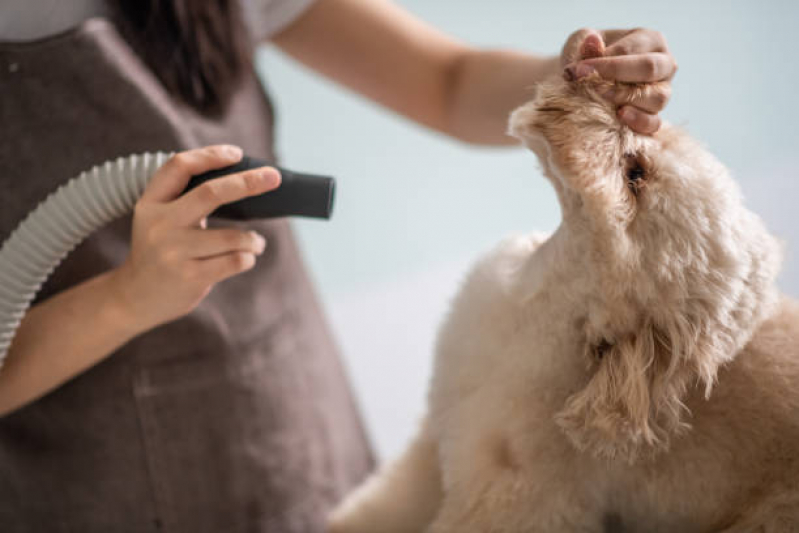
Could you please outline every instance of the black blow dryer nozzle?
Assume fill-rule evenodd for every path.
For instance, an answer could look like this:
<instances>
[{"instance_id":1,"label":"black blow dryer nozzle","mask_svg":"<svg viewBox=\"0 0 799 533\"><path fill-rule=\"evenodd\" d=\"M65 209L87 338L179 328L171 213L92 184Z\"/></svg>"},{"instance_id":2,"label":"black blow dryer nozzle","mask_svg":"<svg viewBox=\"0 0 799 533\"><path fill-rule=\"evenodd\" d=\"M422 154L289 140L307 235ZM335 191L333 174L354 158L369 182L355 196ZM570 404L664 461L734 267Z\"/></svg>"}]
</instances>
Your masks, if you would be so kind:
<instances>
[{"instance_id":1,"label":"black blow dryer nozzle","mask_svg":"<svg viewBox=\"0 0 799 533\"><path fill-rule=\"evenodd\" d=\"M334 177L296 172L272 165L266 161L244 156L239 163L192 177L184 193L211 179L263 166L272 166L280 171L282 179L281 184L277 189L257 196L247 198L222 206L213 212L211 216L235 220L241 220L295 216L327 219L331 217L334 203L336 182Z\"/></svg>"}]
</instances>

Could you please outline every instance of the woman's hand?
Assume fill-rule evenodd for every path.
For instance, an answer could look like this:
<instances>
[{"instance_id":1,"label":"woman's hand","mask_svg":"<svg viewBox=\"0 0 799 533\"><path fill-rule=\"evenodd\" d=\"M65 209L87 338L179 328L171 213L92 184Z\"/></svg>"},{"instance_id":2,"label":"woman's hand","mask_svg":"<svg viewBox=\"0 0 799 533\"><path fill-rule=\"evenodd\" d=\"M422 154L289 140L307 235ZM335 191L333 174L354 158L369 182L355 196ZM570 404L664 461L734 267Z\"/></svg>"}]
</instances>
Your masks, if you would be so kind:
<instances>
[{"instance_id":1,"label":"woman's hand","mask_svg":"<svg viewBox=\"0 0 799 533\"><path fill-rule=\"evenodd\" d=\"M252 268L258 255L264 252L266 241L255 232L236 229L205 229L206 217L221 205L277 188L281 182L279 172L273 168L260 168L211 180L180 197L192 176L233 164L242 158L242 150L233 146L213 146L180 153L172 157L154 176L135 207L130 252L125 262L111 274L113 284L126 315L142 331L180 317L194 309L218 282Z\"/></svg>"},{"instance_id":2,"label":"woman's hand","mask_svg":"<svg viewBox=\"0 0 799 533\"><path fill-rule=\"evenodd\" d=\"M659 128L661 122L658 114L667 104L670 93L670 81L677 69L677 64L669 51L664 37L659 32L645 29L621 30L606 30L580 29L569 37L561 53L561 65L567 79L579 79L595 72L605 79L625 83L659 83L663 86L657 91L645 92L643 97L633 101L620 100L612 91L605 96L617 105L619 119L639 133L652 134Z\"/></svg>"},{"instance_id":3,"label":"woman's hand","mask_svg":"<svg viewBox=\"0 0 799 533\"><path fill-rule=\"evenodd\" d=\"M262 168L211 180L180 197L191 176L239 162L242 150L231 146L213 146L177 154L158 171L135 207L130 255L121 266L66 289L31 307L20 324L0 376L0 417L39 397L101 361L138 334L189 312L205 297L215 283L252 267L265 245L264 239L251 232L229 229L204 230L205 217L220 205L276 188L280 182L280 174L273 168Z\"/></svg>"}]
</instances>

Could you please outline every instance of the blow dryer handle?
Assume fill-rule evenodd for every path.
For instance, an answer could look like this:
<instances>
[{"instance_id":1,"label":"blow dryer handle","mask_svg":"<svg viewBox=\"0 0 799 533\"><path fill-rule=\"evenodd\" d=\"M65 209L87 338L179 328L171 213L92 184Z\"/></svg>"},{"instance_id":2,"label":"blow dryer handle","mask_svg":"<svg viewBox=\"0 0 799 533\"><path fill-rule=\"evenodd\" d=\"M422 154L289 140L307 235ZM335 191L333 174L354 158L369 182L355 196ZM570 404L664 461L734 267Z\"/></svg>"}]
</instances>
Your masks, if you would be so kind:
<instances>
[{"instance_id":1,"label":"blow dryer handle","mask_svg":"<svg viewBox=\"0 0 799 533\"><path fill-rule=\"evenodd\" d=\"M329 219L332 214L335 195L335 181L333 177L296 172L275 166L281 172L282 180L279 188L261 195L248 198L222 206L213 212L211 216L235 220L241 220L295 216ZM239 163L192 177L184 193L211 179L262 166L274 166L262 160L244 156Z\"/></svg>"}]
</instances>

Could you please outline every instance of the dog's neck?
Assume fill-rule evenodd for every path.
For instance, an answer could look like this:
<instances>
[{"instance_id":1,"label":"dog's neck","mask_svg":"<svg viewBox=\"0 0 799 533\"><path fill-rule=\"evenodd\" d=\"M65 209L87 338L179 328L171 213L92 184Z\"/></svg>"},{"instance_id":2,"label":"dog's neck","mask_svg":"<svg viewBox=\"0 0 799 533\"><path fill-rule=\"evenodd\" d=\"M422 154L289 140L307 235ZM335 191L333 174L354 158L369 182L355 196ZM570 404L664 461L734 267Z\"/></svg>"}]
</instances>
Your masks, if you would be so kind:
<instances>
[{"instance_id":1,"label":"dog's neck","mask_svg":"<svg viewBox=\"0 0 799 533\"><path fill-rule=\"evenodd\" d=\"M754 260L746 283L737 284L726 293L697 304L690 293L702 294L706 288L679 287L686 295L668 294L668 288L661 288L663 305L659 306L653 296L658 294L644 277L625 279L625 273L600 262L611 259L596 250L590 238L564 223L530 259L520 273L520 285L529 297L542 290L548 291L555 301L567 300L572 324L575 337L584 339L582 351L572 355L583 360L587 369L581 380L581 390L570 397L556 417L559 424L578 448L606 457L622 457L630 461L667 449L672 439L688 429L685 396L701 387L700 394L710 395L720 367L732 361L750 339L755 330L773 311L778 298L769 261ZM636 292L636 283L641 283L640 294Z\"/></svg>"}]
</instances>

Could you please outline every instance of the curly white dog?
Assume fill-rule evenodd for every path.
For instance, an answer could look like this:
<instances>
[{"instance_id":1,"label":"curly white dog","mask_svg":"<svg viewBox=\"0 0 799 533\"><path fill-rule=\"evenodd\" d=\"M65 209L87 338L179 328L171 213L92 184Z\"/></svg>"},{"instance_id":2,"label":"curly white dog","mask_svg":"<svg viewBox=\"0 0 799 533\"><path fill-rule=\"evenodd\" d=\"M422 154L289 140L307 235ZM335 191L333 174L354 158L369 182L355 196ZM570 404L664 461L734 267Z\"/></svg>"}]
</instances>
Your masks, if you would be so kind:
<instances>
[{"instance_id":1,"label":"curly white dog","mask_svg":"<svg viewBox=\"0 0 799 533\"><path fill-rule=\"evenodd\" d=\"M553 82L539 88L536 99L513 113L510 130L536 153L560 200L564 220L553 236L511 238L479 262L466 281L440 333L426 419L404 455L374 476L335 512L330 525L336 533L601 532L799 532L799 304L780 297L774 285L782 251L758 217L743 206L739 191L725 167L681 130L666 125L654 137L639 136L617 122L613 108L597 94L605 82L592 78L578 82ZM656 87L616 86L619 91L660 90Z\"/></svg>"}]
</instances>

